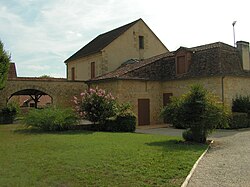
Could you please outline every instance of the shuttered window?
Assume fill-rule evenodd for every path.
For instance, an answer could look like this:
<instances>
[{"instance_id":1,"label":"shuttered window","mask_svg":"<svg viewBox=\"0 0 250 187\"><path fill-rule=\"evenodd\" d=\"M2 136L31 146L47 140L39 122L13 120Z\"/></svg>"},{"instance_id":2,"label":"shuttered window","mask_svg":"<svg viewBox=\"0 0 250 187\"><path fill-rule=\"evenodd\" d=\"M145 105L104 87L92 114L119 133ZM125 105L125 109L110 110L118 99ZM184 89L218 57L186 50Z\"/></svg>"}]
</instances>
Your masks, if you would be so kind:
<instances>
[{"instance_id":1,"label":"shuttered window","mask_svg":"<svg viewBox=\"0 0 250 187\"><path fill-rule=\"evenodd\" d=\"M91 79L94 78L95 78L95 62L91 62Z\"/></svg>"},{"instance_id":2,"label":"shuttered window","mask_svg":"<svg viewBox=\"0 0 250 187\"><path fill-rule=\"evenodd\" d=\"M144 49L144 36L139 36L139 49Z\"/></svg>"},{"instance_id":3,"label":"shuttered window","mask_svg":"<svg viewBox=\"0 0 250 187\"><path fill-rule=\"evenodd\" d=\"M75 68L73 66L71 69L71 79L74 80L75 80Z\"/></svg>"},{"instance_id":4,"label":"shuttered window","mask_svg":"<svg viewBox=\"0 0 250 187\"><path fill-rule=\"evenodd\" d=\"M176 64L177 62L176 66L177 70L177 74L182 74L187 72L186 69L186 65L185 56L178 56L176 59Z\"/></svg>"}]
</instances>

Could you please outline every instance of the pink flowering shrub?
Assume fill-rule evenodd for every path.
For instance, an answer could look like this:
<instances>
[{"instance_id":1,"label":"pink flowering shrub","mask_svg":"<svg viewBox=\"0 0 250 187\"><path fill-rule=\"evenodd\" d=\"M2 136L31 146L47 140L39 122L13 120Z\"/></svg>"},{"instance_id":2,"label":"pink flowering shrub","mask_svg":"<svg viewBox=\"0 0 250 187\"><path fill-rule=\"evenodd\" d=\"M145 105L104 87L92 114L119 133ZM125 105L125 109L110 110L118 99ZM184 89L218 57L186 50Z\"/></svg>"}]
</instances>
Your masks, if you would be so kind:
<instances>
[{"instance_id":1,"label":"pink flowering shrub","mask_svg":"<svg viewBox=\"0 0 250 187\"><path fill-rule=\"evenodd\" d=\"M106 93L106 91L102 89L98 89L97 86L95 89L89 88L91 89L87 90L80 94L80 98L76 97L74 97L74 102L76 106L76 110L80 116L82 118L90 121L95 123L98 122L101 124L105 123L105 120L116 115L117 109L118 106L115 98L113 97L111 93Z\"/></svg>"}]
</instances>

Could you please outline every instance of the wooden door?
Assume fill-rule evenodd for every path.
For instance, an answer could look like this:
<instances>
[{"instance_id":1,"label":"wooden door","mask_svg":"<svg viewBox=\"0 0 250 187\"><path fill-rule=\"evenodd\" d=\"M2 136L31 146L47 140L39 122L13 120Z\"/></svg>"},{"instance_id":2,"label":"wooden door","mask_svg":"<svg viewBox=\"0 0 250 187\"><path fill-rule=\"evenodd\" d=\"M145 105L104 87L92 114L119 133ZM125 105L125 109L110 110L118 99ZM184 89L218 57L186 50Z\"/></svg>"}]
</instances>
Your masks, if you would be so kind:
<instances>
[{"instance_id":1,"label":"wooden door","mask_svg":"<svg viewBox=\"0 0 250 187\"><path fill-rule=\"evenodd\" d=\"M163 107L167 106L170 102L171 95L172 96L174 95L171 93L163 93ZM164 123L167 123L167 121L164 117Z\"/></svg>"},{"instance_id":2,"label":"wooden door","mask_svg":"<svg viewBox=\"0 0 250 187\"><path fill-rule=\"evenodd\" d=\"M138 125L150 125L150 100L148 99L138 99Z\"/></svg>"}]
</instances>

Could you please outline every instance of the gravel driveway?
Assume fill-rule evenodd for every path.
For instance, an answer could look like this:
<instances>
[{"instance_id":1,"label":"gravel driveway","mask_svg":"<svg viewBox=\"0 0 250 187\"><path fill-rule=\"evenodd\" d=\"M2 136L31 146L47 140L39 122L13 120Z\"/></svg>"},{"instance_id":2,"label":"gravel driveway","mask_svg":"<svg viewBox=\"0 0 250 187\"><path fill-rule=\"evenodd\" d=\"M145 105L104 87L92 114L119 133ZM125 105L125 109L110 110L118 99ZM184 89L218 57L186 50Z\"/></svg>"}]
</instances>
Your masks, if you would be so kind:
<instances>
[{"instance_id":1,"label":"gravel driveway","mask_svg":"<svg viewBox=\"0 0 250 187\"><path fill-rule=\"evenodd\" d=\"M250 130L246 131L239 131L233 135L216 138L214 138L214 144L212 147L202 159L199 163L189 182L188 187L250 187Z\"/></svg>"},{"instance_id":2,"label":"gravel driveway","mask_svg":"<svg viewBox=\"0 0 250 187\"><path fill-rule=\"evenodd\" d=\"M237 131L233 130L218 130L211 135L208 139L213 139L214 143L207 153L202 159L199 163L192 176L189 182L188 187L250 187L250 128L249 129ZM159 134L163 135L174 136L181 136L182 130L178 129L168 128L159 128L157 129L151 129L145 130L137 129L136 132L141 133Z\"/></svg>"}]
</instances>

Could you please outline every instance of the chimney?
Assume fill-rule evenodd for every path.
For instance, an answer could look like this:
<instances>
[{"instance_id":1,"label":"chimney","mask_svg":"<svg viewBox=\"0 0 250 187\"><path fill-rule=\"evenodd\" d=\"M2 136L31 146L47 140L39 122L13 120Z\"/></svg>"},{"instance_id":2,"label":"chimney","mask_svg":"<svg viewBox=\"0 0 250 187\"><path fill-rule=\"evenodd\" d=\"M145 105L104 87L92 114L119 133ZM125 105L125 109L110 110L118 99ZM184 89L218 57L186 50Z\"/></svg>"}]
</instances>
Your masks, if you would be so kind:
<instances>
[{"instance_id":1,"label":"chimney","mask_svg":"<svg viewBox=\"0 0 250 187\"><path fill-rule=\"evenodd\" d=\"M243 70L248 70L249 72L250 68L250 59L249 46L249 42L243 41L237 41L236 44L237 44L237 48L240 53L240 55L241 57Z\"/></svg>"},{"instance_id":2,"label":"chimney","mask_svg":"<svg viewBox=\"0 0 250 187\"><path fill-rule=\"evenodd\" d=\"M16 67L15 68L15 63L10 63L8 75L8 79L11 78L17 78Z\"/></svg>"}]
</instances>

